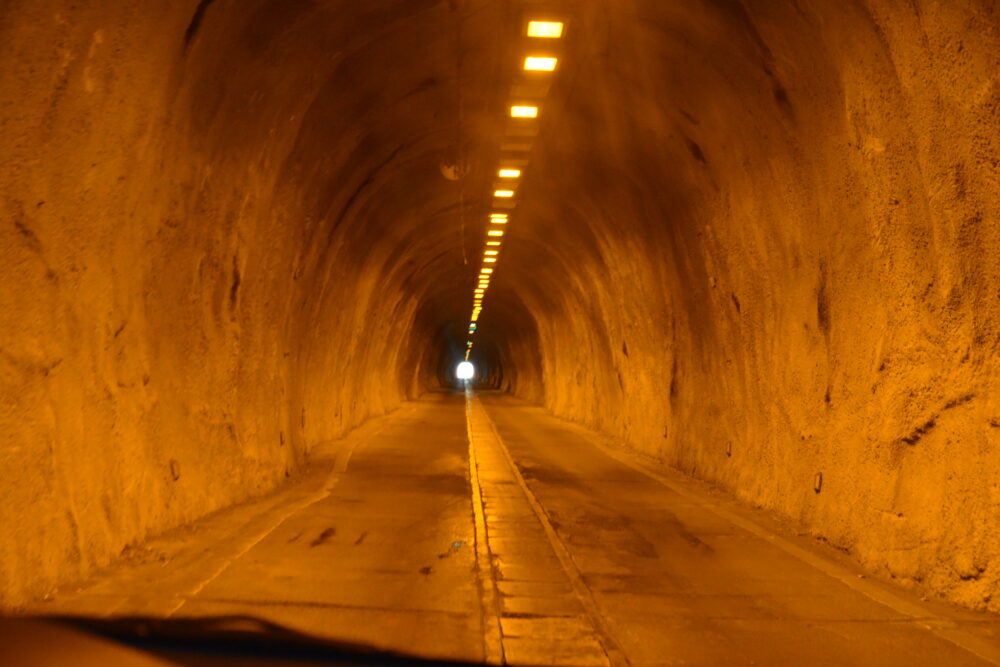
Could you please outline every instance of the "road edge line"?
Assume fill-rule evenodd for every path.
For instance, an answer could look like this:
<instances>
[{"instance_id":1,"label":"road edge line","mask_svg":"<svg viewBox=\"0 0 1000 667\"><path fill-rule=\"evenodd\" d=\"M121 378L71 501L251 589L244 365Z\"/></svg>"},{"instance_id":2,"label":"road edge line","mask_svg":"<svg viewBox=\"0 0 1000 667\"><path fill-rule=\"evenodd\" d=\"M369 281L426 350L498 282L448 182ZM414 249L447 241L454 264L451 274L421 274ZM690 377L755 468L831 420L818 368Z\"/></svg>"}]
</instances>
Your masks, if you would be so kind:
<instances>
[{"instance_id":1,"label":"road edge line","mask_svg":"<svg viewBox=\"0 0 1000 667\"><path fill-rule=\"evenodd\" d=\"M912 623L992 664L1000 666L1000 647L982 639L959 628L954 620L940 617L917 603L904 599L866 579L862 579L845 567L808 551L776 533L715 503L709 503L703 498L629 456L627 452L617 450L600 441L600 437L577 425L572 425L587 432L589 442L608 456L656 481L681 496L754 535L769 542L792 556L832 578L838 580L849 588L873 601L908 617Z\"/></svg>"}]
</instances>

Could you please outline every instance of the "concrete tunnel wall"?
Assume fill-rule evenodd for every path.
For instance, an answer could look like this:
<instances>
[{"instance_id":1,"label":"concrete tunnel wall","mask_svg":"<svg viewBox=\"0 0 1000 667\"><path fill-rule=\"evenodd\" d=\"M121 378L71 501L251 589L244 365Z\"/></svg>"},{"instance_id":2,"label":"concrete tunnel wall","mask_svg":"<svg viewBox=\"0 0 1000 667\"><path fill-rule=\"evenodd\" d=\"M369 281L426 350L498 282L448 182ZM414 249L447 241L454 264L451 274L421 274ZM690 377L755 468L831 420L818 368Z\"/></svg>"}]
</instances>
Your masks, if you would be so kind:
<instances>
[{"instance_id":1,"label":"concrete tunnel wall","mask_svg":"<svg viewBox=\"0 0 1000 667\"><path fill-rule=\"evenodd\" d=\"M567 15L566 58L546 106L505 249L477 334L500 383L513 393L625 441L628 446L800 522L876 571L918 583L965 605L999 609L1000 539L996 519L1000 494L998 370L1000 15L994 2L579 0L547 4ZM0 605L14 605L88 573L143 537L273 488L299 469L309 449L439 383L451 338L462 344L501 116L520 11L536 3L416 0L326 3L281 0L125 1L88 8L65 0L14 0L0 9L0 313L0 424L0 463ZM456 182L442 178L439 167L467 156L468 172Z\"/></svg>"}]
</instances>

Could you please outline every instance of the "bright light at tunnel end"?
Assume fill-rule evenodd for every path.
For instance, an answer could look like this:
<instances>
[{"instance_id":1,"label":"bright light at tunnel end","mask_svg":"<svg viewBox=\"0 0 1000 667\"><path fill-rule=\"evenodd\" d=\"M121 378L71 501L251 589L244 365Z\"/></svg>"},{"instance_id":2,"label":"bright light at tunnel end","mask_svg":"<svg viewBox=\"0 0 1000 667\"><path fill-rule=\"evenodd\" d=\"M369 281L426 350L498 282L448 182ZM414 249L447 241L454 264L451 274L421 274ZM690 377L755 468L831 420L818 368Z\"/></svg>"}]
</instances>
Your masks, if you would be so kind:
<instances>
[{"instance_id":1,"label":"bright light at tunnel end","mask_svg":"<svg viewBox=\"0 0 1000 667\"><path fill-rule=\"evenodd\" d=\"M473 364L468 361L461 361L456 368L456 375L459 380L467 381L472 379L475 373Z\"/></svg>"}]
</instances>

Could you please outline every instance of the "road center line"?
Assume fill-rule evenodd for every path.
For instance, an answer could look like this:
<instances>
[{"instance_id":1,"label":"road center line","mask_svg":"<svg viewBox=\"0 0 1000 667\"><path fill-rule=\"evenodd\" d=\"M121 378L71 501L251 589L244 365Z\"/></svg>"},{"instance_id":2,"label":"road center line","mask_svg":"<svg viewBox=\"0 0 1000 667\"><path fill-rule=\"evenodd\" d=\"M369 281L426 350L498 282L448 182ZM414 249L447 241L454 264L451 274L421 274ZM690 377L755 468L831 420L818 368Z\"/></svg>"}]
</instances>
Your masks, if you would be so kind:
<instances>
[{"instance_id":1,"label":"road center line","mask_svg":"<svg viewBox=\"0 0 1000 667\"><path fill-rule=\"evenodd\" d=\"M610 665L628 665L629 662L613 637L603 614L594 596L583 580L582 576L573 559L553 527L545 510L528 486L515 463L481 401L469 392L466 401L471 444L475 441L474 432L485 430L487 443L480 443L493 445L506 465L509 473L516 483L542 528L549 544L558 560L563 573L570 584L574 594L583 608L586 620L595 632L596 637Z\"/></svg>"},{"instance_id":2,"label":"road center line","mask_svg":"<svg viewBox=\"0 0 1000 667\"><path fill-rule=\"evenodd\" d=\"M477 582L480 594L484 637L484 661L491 664L505 664L501 636L499 598L492 563L492 556L489 547L481 487L479 478L475 444L472 429L472 390L466 387L466 420L469 449L470 481L472 493L472 502L475 526L475 549L477 569Z\"/></svg>"}]
</instances>

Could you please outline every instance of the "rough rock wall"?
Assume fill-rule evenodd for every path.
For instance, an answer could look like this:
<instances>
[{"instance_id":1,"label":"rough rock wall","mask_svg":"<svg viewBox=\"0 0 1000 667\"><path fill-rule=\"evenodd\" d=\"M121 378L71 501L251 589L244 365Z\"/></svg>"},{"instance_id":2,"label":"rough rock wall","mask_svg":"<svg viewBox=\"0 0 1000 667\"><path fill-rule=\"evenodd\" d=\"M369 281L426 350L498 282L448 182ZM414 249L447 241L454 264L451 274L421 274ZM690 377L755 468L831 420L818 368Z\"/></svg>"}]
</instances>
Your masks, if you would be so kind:
<instances>
[{"instance_id":1,"label":"rough rock wall","mask_svg":"<svg viewBox=\"0 0 1000 667\"><path fill-rule=\"evenodd\" d=\"M801 521L874 568L926 584L968 605L990 606L1000 578L998 343L1000 20L993 2L568 0L567 58L546 107L505 252L480 328L499 380L559 413L626 439L629 445ZM474 176L449 184L438 167L455 159L456 87L464 92L468 154L492 169L491 101L515 16L510 3L413 0L319 3L279 0L127 1L97 7L61 0L9 0L0 11L0 460L0 604L11 605L85 573L142 537L276 485L311 447L392 406L439 375L441 331L466 317L480 226L455 221L457 201L482 214ZM449 41L458 5L466 10L465 47Z\"/></svg>"},{"instance_id":2,"label":"rough rock wall","mask_svg":"<svg viewBox=\"0 0 1000 667\"><path fill-rule=\"evenodd\" d=\"M532 267L529 277L502 275L537 317L544 372L535 378L522 374L514 391L532 397L544 392L544 404L556 413L603 430L687 473L718 483L746 501L779 510L884 574L924 584L963 604L1000 610L1000 187L1000 9L994 2L667 2L618 1L580 4L558 104L549 108L506 263Z\"/></svg>"},{"instance_id":3,"label":"rough rock wall","mask_svg":"<svg viewBox=\"0 0 1000 667\"><path fill-rule=\"evenodd\" d=\"M443 209L437 153L448 133L437 69L453 45L421 46L416 40L437 30L431 2L375 2L349 7L297 2L242 1L77 3L58 0L14 0L0 8L0 459L0 606L16 605L58 583L85 575L143 537L273 487L295 472L311 445L338 435L423 388L422 378L399 367L422 357L408 334L429 287L418 271L436 264L444 240L419 229ZM404 51L410 68L391 66Z\"/></svg>"}]
</instances>

